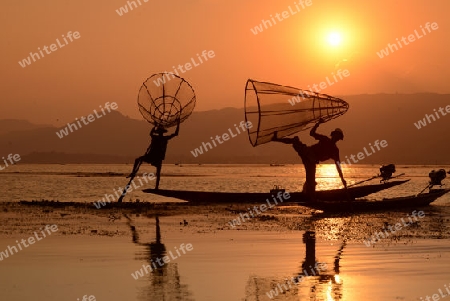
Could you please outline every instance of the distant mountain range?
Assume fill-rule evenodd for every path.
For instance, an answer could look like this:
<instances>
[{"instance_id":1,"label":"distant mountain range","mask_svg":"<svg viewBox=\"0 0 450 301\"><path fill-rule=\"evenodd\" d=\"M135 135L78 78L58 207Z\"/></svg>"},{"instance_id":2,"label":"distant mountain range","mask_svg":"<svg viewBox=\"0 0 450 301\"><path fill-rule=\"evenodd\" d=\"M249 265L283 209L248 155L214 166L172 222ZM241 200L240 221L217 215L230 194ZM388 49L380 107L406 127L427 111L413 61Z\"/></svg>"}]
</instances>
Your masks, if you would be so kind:
<instances>
[{"instance_id":1,"label":"distant mountain range","mask_svg":"<svg viewBox=\"0 0 450 301\"><path fill-rule=\"evenodd\" d=\"M342 128L345 134L345 140L338 142L341 155L341 160L364 151L364 146L370 152L369 143L374 144L375 140L386 140L388 146L366 156L358 163L367 164L396 163L401 164L450 164L450 145L449 140L450 116L441 115L436 121L424 119L426 114L435 114L433 110L450 105L450 95L430 94L378 94L374 95L359 95L343 97L350 105L349 111L344 115L320 126L318 132L328 135L336 127ZM149 133L152 126L145 121L132 119L115 111L74 131L61 139L55 134L62 129L47 125L37 125L21 120L0 120L0 157L10 153L19 154L22 158L21 163L132 163L136 157L144 153L150 142ZM181 124L179 136L169 142L165 163L301 163L295 151L289 146L277 143L269 143L256 147L251 146L246 132L238 134L234 126L244 120L244 109L225 108L220 110L194 112L187 121ZM231 131L236 135L227 141L195 157L191 152L198 148L204 143L211 142L211 138ZM300 132L300 139L309 145L315 142L307 132ZM423 123L419 130L416 125L420 119Z\"/></svg>"},{"instance_id":2,"label":"distant mountain range","mask_svg":"<svg viewBox=\"0 0 450 301\"><path fill-rule=\"evenodd\" d=\"M44 127L48 127L48 125L36 125L24 120L4 119L5 120L0 120L0 135L1 135L16 131L23 131L35 129Z\"/></svg>"}]
</instances>

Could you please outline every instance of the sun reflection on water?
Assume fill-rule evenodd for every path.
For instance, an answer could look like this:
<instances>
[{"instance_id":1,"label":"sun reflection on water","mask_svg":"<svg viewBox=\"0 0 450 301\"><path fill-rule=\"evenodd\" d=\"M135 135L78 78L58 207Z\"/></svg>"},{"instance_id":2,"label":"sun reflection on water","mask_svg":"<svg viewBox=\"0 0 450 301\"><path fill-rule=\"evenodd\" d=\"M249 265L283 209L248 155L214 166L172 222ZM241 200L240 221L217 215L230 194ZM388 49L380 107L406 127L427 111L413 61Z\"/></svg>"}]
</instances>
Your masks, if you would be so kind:
<instances>
[{"instance_id":1,"label":"sun reflection on water","mask_svg":"<svg viewBox=\"0 0 450 301\"><path fill-rule=\"evenodd\" d=\"M337 171L336 166L335 164L319 164L318 166L317 164L316 175L316 180L317 184L316 189L319 190L324 190L340 188L342 187L342 182Z\"/></svg>"},{"instance_id":2,"label":"sun reflection on water","mask_svg":"<svg viewBox=\"0 0 450 301\"><path fill-rule=\"evenodd\" d=\"M333 285L331 280L329 280L327 285L326 294L326 300L329 301L335 301L332 295L332 291Z\"/></svg>"}]
</instances>

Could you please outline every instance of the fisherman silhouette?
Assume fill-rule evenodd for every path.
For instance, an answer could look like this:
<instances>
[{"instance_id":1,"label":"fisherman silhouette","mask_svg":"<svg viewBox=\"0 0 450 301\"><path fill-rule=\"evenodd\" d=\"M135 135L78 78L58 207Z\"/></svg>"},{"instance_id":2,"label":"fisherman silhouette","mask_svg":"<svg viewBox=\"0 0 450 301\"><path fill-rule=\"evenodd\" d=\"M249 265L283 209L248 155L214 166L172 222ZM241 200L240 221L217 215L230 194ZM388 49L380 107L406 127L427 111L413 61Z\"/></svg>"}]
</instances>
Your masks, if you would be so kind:
<instances>
[{"instance_id":1,"label":"fisherman silhouette","mask_svg":"<svg viewBox=\"0 0 450 301\"><path fill-rule=\"evenodd\" d=\"M331 138L320 134L317 134L316 131L320 124L324 122L321 118L310 131L310 135L320 142L310 146L308 146L301 142L298 136L291 138L277 138L277 132L275 132L272 141L274 141L292 145L302 160L306 173L306 181L303 187L303 191L311 202L315 202L315 187L317 183L315 182L316 165L320 162L332 159L335 161L336 167L343 184L346 189L347 187L346 182L344 178L340 164L339 150L336 145L336 141L343 140L344 136L341 129L337 128L330 134Z\"/></svg>"},{"instance_id":2,"label":"fisherman silhouette","mask_svg":"<svg viewBox=\"0 0 450 301\"><path fill-rule=\"evenodd\" d=\"M178 135L179 131L180 120L178 120L177 127L174 133L165 137L164 134L168 131L163 127L158 125L153 128L150 133L151 139L151 143L149 147L144 155L136 159L134 165L133 170L128 177L134 178L139 169L140 165L144 162L148 163L157 168L156 175L156 182L155 189L158 189L159 185L162 162L165 158L165 155L167 148L168 141Z\"/></svg>"}]
</instances>

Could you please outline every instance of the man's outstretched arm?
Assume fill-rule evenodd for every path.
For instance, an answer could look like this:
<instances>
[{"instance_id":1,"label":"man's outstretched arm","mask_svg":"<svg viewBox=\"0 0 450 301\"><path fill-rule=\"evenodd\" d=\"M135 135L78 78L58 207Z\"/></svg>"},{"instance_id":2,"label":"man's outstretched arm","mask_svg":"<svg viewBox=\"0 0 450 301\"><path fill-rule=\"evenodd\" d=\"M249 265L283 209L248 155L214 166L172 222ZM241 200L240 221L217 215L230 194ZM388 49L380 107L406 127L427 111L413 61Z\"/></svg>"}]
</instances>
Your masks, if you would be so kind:
<instances>
[{"instance_id":1,"label":"man's outstretched arm","mask_svg":"<svg viewBox=\"0 0 450 301\"><path fill-rule=\"evenodd\" d=\"M320 140L321 138L326 137L326 136L319 134L316 133L316 131L320 124L324 122L322 118L319 119L319 120L314 126L311 130L310 132L310 136L314 137L316 140Z\"/></svg>"},{"instance_id":2,"label":"man's outstretched arm","mask_svg":"<svg viewBox=\"0 0 450 301\"><path fill-rule=\"evenodd\" d=\"M341 165L340 162L340 160L336 161L335 160L336 168L343 184L345 188L347 188L347 184L345 179L344 178Z\"/></svg>"},{"instance_id":3,"label":"man's outstretched arm","mask_svg":"<svg viewBox=\"0 0 450 301\"><path fill-rule=\"evenodd\" d=\"M178 136L179 132L180 122L180 120L178 120L177 127L174 133L168 136L168 137L166 138L171 139L175 137Z\"/></svg>"}]
</instances>

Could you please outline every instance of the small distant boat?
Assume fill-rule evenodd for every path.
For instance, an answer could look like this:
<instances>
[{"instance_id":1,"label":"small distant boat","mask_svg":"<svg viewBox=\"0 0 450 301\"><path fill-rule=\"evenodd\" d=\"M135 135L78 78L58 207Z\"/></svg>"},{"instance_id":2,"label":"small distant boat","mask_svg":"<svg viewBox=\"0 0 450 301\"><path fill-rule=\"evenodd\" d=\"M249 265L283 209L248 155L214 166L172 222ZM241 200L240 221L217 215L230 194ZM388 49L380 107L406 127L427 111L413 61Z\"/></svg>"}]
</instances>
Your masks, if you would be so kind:
<instances>
[{"instance_id":1,"label":"small distant boat","mask_svg":"<svg viewBox=\"0 0 450 301\"><path fill-rule=\"evenodd\" d=\"M274 187L270 190L270 194L278 194L278 192L285 193L285 189L284 188L283 189L281 185L274 185Z\"/></svg>"},{"instance_id":2,"label":"small distant boat","mask_svg":"<svg viewBox=\"0 0 450 301\"><path fill-rule=\"evenodd\" d=\"M247 203L264 202L268 199L271 199L273 195L278 193L280 187L276 187L277 191L272 190L273 193L263 193L227 192L197 191L154 189L146 189L142 192L150 193L167 197L171 197L192 202L193 203ZM360 186L351 187L346 190L344 189L335 189L316 192L316 197L321 200L333 200L345 198L349 196L353 198L359 198L399 185L403 184L409 181L409 180L399 180L390 182ZM289 202L302 202L306 201L305 195L301 192L290 192Z\"/></svg>"},{"instance_id":3,"label":"small distant boat","mask_svg":"<svg viewBox=\"0 0 450 301\"><path fill-rule=\"evenodd\" d=\"M272 167L285 166L285 164L271 163L270 166Z\"/></svg>"}]
</instances>

